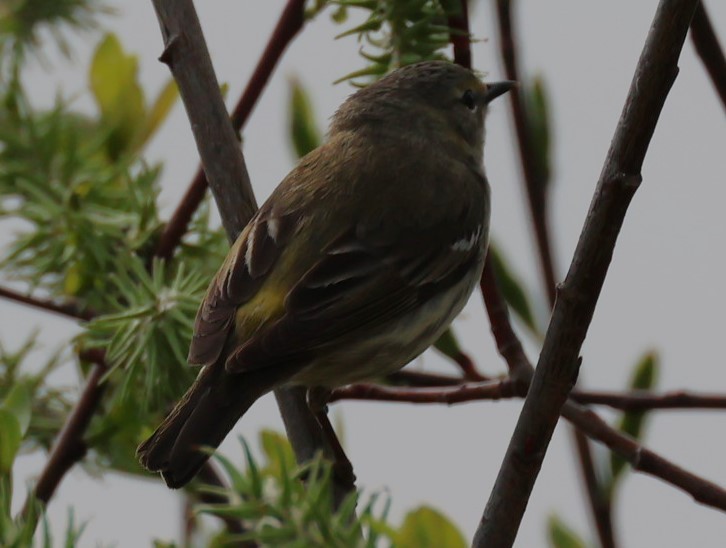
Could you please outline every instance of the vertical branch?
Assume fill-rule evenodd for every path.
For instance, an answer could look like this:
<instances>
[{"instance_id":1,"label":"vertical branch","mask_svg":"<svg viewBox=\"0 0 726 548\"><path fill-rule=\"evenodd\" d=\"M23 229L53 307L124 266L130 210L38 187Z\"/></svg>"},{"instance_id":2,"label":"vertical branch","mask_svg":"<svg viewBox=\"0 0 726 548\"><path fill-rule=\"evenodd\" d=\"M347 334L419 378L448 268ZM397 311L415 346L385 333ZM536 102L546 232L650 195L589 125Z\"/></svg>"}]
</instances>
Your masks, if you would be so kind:
<instances>
[{"instance_id":1,"label":"vertical branch","mask_svg":"<svg viewBox=\"0 0 726 548\"><path fill-rule=\"evenodd\" d=\"M455 30L450 35L450 41L453 47L454 62L459 65L469 69L472 69L472 60L470 44L470 32L468 12L468 4L467 0L460 0L459 5L459 12L449 16L448 23L449 28Z\"/></svg>"},{"instance_id":2,"label":"vertical branch","mask_svg":"<svg viewBox=\"0 0 726 548\"><path fill-rule=\"evenodd\" d=\"M537 167L531 131L527 119L522 96L522 87L510 90L509 97L524 180L539 257L540 266L548 299L551 305L554 303L557 278L554 271L550 237L546 215L547 205L546 182L542 173ZM516 48L516 37L512 22L511 9L514 0L496 0L497 15L500 38L500 51L507 80L521 81L518 71Z\"/></svg>"},{"instance_id":3,"label":"vertical branch","mask_svg":"<svg viewBox=\"0 0 726 548\"><path fill-rule=\"evenodd\" d=\"M281 15L261 57L242 95L236 105L231 117L234 130L240 132L271 76L286 48L301 29L304 23L304 0L289 0ZM183 198L161 234L155 253L156 256L167 259L171 257L176 247L187 230L188 224L204 198L208 184L204 170L199 167Z\"/></svg>"},{"instance_id":4,"label":"vertical branch","mask_svg":"<svg viewBox=\"0 0 726 548\"><path fill-rule=\"evenodd\" d=\"M702 0L695 13L691 23L691 39L698 55L701 59L708 73L725 109L726 109L726 58L716 36Z\"/></svg>"},{"instance_id":5,"label":"vertical branch","mask_svg":"<svg viewBox=\"0 0 726 548\"><path fill-rule=\"evenodd\" d=\"M160 24L165 46L161 60L168 64L177 83L188 115L203 165L230 240L235 240L257 208L241 150L221 96L198 19L191 0L152 0ZM319 436L319 427L300 392L287 389L280 389L275 392L287 430L298 460L302 462L318 451L328 449ZM335 486L346 493L354 489L354 485L347 484ZM295 424L294 430L288 427Z\"/></svg>"},{"instance_id":6,"label":"vertical branch","mask_svg":"<svg viewBox=\"0 0 726 548\"><path fill-rule=\"evenodd\" d=\"M640 170L665 100L678 72L677 61L698 0L661 0L642 53L576 249L567 277L560 288L534 377L494 487L480 522L474 541L474 546L491 548L506 547L513 545L524 512L561 410L580 369L578 355L590 323L628 206L641 180Z\"/></svg>"}]
</instances>

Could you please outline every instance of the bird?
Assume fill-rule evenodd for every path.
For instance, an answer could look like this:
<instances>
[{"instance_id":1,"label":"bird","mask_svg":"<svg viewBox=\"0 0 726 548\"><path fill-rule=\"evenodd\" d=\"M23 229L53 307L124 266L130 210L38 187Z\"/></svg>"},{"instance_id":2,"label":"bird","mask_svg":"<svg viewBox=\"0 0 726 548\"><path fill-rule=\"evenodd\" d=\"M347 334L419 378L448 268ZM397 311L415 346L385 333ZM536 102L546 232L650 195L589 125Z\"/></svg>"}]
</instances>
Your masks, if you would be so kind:
<instances>
[{"instance_id":1,"label":"bird","mask_svg":"<svg viewBox=\"0 0 726 548\"><path fill-rule=\"evenodd\" d=\"M211 283L197 313L188 358L190 364L203 366L193 384L155 431L136 451L143 468L160 473L169 488L180 488L192 480L211 454L201 448L216 448L254 402L268 392L287 385L326 390L392 373L406 365L437 340L465 305L481 275L488 245L491 191L483 168L484 122L489 102L515 86L511 80L486 84L472 71L447 61L425 61L401 67L349 96L334 114L325 142L302 158L252 218L233 245Z\"/></svg>"}]
</instances>

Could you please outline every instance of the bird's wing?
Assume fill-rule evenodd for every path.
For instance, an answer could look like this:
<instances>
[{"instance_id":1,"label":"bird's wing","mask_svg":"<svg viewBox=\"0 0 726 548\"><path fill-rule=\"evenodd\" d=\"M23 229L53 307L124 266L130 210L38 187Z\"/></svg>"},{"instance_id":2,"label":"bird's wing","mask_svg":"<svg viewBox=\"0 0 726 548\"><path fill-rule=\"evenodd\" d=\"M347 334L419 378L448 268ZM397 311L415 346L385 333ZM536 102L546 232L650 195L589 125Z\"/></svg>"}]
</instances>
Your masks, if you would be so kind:
<instances>
[{"instance_id":1,"label":"bird's wing","mask_svg":"<svg viewBox=\"0 0 726 548\"><path fill-rule=\"evenodd\" d=\"M215 276L199 309L195 320L194 333L190 347L188 358L189 364L210 365L216 362L223 350L226 341L234 326L237 309L255 296L265 282L296 228L297 220L294 214L277 215L272 213L272 208L266 205L259 210L233 245L222 266Z\"/></svg>"},{"instance_id":2,"label":"bird's wing","mask_svg":"<svg viewBox=\"0 0 726 548\"><path fill-rule=\"evenodd\" d=\"M285 314L258 332L231 354L226 363L227 371L237 372L296 362L304 364L322 350L344 343L348 336L360 329L364 337L366 328L383 325L387 322L415 310L433 296L456 284L483 260L483 251L487 236L487 225L482 215L465 206L451 222L429 227L403 230L371 230L360 224L337 238L295 285L285 298Z\"/></svg>"}]
</instances>

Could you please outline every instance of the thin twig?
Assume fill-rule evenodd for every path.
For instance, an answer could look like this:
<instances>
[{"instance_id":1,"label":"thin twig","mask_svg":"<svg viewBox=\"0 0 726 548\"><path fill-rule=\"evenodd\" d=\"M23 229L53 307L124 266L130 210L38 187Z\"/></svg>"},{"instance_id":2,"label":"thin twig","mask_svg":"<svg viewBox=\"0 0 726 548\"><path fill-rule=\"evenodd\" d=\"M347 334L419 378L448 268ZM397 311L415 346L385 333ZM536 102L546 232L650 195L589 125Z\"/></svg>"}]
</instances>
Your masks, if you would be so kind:
<instances>
[{"instance_id":1,"label":"thin twig","mask_svg":"<svg viewBox=\"0 0 726 548\"><path fill-rule=\"evenodd\" d=\"M376 384L361 383L338 388L333 390L329 402L344 400L369 400L393 402L401 402L417 404L429 404L436 403L450 405L466 402L485 400L509 399L515 397L522 397L526 394L518 390L518 383L508 379L499 380L468 384L464 383L454 387L438 388L434 389L426 388L414 388L388 387Z\"/></svg>"},{"instance_id":2,"label":"thin twig","mask_svg":"<svg viewBox=\"0 0 726 548\"><path fill-rule=\"evenodd\" d=\"M94 312L87 309L81 310L76 303L57 303L47 299L43 299L23 294L7 288L0 287L0 297L41 309L45 311L52 312L72 319L89 320L95 316Z\"/></svg>"},{"instance_id":3,"label":"thin twig","mask_svg":"<svg viewBox=\"0 0 726 548\"><path fill-rule=\"evenodd\" d=\"M70 468L85 457L87 449L83 436L89 424L99 405L106 386L100 382L107 369L104 361L100 360L95 362L86 381L86 385L78 401L72 410L56 440L44 467L33 490L35 498L44 504L49 502L61 481ZM29 507L27 503L24 512L28 511Z\"/></svg>"},{"instance_id":4,"label":"thin twig","mask_svg":"<svg viewBox=\"0 0 726 548\"><path fill-rule=\"evenodd\" d=\"M528 200L544 283L544 288L550 303L554 303L557 279L553 266L551 243L546 215L547 203L546 181L543 174L537 165L532 135L523 103L523 90L521 86L510 91L509 98L526 192ZM516 46L516 38L511 16L513 0L496 0L500 45L500 52L507 80L521 81L518 69Z\"/></svg>"},{"instance_id":5,"label":"thin twig","mask_svg":"<svg viewBox=\"0 0 726 548\"><path fill-rule=\"evenodd\" d=\"M230 240L235 240L257 208L242 153L229 117L226 111L199 22L191 0L152 0L160 25L164 41L164 52L160 59L168 64L176 81L189 118L200 155L209 183ZM275 393L291 444L299 461L304 462L321 450L330 455L330 448L321 435L319 426L307 406L303 390L277 389ZM337 475L334 479L336 495L335 502L339 504L356 486L340 481Z\"/></svg>"},{"instance_id":6,"label":"thin twig","mask_svg":"<svg viewBox=\"0 0 726 548\"><path fill-rule=\"evenodd\" d=\"M717 485L694 474L667 460L644 447L636 440L612 428L596 414L587 408L569 400L564 405L562 409L562 416L585 432L591 438L604 443L607 447L630 463L634 470L662 479L667 478L668 483L681 489L693 497L697 502L726 512L726 490Z\"/></svg>"},{"instance_id":7,"label":"thin twig","mask_svg":"<svg viewBox=\"0 0 726 548\"><path fill-rule=\"evenodd\" d=\"M697 9L691 22L691 38L697 53L701 59L721 100L723 107L726 108L726 58L718 40L702 0Z\"/></svg>"},{"instance_id":8,"label":"thin twig","mask_svg":"<svg viewBox=\"0 0 726 548\"><path fill-rule=\"evenodd\" d=\"M594 391L576 391L571 392L571 398L581 404L604 405L616 409L626 411L644 411L648 410L687 409L726 409L726 394L704 394L686 391L675 391L658 394L648 391L614 392Z\"/></svg>"},{"instance_id":9,"label":"thin twig","mask_svg":"<svg viewBox=\"0 0 726 548\"><path fill-rule=\"evenodd\" d=\"M464 378L403 371L386 377L395 382L394 386L365 383L354 384L333 390L330 401L357 400L388 401L406 403L453 404L521 397L526 394L526 386L514 387L518 383L510 378L477 382L471 382ZM600 405L623 411L686 410L726 410L726 394L710 394L682 391L659 393L647 391L607 392L574 390L570 394L570 399L579 404Z\"/></svg>"},{"instance_id":10,"label":"thin twig","mask_svg":"<svg viewBox=\"0 0 726 548\"><path fill-rule=\"evenodd\" d=\"M698 0L661 0L636 72L567 277L560 288L535 374L493 490L486 507L474 540L474 546L507 547L513 544L524 512L561 410L577 377L580 362L578 355L589 326L627 208L640 182L640 170L665 99L677 73L677 61Z\"/></svg>"},{"instance_id":11,"label":"thin twig","mask_svg":"<svg viewBox=\"0 0 726 548\"><path fill-rule=\"evenodd\" d=\"M472 60L470 44L470 32L468 12L468 4L467 0L461 0L459 3L459 12L449 17L448 22L448 26L456 31L450 34L450 41L453 47L454 62L459 65L469 69L472 69Z\"/></svg>"},{"instance_id":12,"label":"thin twig","mask_svg":"<svg viewBox=\"0 0 726 548\"><path fill-rule=\"evenodd\" d=\"M289 0L281 15L262 55L252 75L231 116L232 124L235 131L239 133L242 129L286 48L301 29L304 23L304 0ZM165 227L155 251L155 256L167 259L171 257L186 231L190 221L204 198L208 184L204 171L200 166L181 201Z\"/></svg>"}]
</instances>

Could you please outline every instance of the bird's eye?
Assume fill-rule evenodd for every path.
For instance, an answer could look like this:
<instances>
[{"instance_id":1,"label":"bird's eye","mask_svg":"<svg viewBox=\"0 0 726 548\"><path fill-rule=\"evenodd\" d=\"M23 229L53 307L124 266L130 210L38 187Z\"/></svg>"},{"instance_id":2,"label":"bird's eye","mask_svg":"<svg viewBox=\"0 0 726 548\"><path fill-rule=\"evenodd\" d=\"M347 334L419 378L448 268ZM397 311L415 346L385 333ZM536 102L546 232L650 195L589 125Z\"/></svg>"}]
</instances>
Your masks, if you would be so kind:
<instances>
[{"instance_id":1,"label":"bird's eye","mask_svg":"<svg viewBox=\"0 0 726 548\"><path fill-rule=\"evenodd\" d=\"M476 109L476 100L473 90L467 89L463 94L461 98L462 103L469 109L473 111Z\"/></svg>"}]
</instances>

